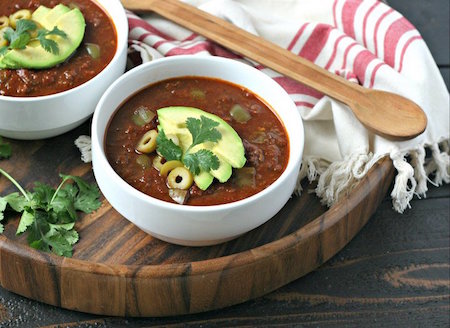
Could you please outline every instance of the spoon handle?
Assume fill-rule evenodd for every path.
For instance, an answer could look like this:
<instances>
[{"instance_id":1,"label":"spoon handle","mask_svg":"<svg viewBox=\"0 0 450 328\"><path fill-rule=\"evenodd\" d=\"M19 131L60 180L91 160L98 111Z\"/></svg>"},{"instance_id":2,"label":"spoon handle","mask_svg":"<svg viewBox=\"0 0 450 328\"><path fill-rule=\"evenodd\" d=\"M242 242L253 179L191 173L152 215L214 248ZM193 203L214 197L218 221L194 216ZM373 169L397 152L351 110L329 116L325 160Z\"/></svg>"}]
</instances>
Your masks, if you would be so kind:
<instances>
[{"instance_id":1,"label":"spoon handle","mask_svg":"<svg viewBox=\"0 0 450 328\"><path fill-rule=\"evenodd\" d=\"M126 8L136 12L148 11L150 10L186 28L218 43L227 48L253 60L299 82L309 86L344 103L353 102L354 97L365 90L361 87L333 74L309 61L304 59L281 47L241 29L226 21L177 0L152 0L148 1L136 0L121 0Z\"/></svg>"},{"instance_id":2,"label":"spoon handle","mask_svg":"<svg viewBox=\"0 0 450 328\"><path fill-rule=\"evenodd\" d=\"M386 92L378 92L348 81L281 47L243 30L226 21L177 0L121 0L124 6L128 9L138 13L152 11L227 48L308 86L320 92L348 105L359 120L373 132L386 137L396 139L409 139L418 135L425 130L427 122L426 116L420 107L413 102L403 97ZM386 125L387 120L391 121Z\"/></svg>"}]
</instances>

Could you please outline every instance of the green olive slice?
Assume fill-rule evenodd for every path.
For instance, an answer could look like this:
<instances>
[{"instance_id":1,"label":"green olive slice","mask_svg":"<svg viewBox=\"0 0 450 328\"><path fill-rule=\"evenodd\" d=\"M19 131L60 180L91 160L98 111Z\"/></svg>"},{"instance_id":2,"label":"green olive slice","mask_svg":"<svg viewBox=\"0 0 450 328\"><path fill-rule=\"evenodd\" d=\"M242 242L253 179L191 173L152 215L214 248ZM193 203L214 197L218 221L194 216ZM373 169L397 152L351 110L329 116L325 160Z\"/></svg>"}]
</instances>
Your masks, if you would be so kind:
<instances>
[{"instance_id":1,"label":"green olive slice","mask_svg":"<svg viewBox=\"0 0 450 328\"><path fill-rule=\"evenodd\" d=\"M9 27L9 18L6 16L1 16L0 19L0 31L2 28Z\"/></svg>"},{"instance_id":2,"label":"green olive slice","mask_svg":"<svg viewBox=\"0 0 450 328\"><path fill-rule=\"evenodd\" d=\"M9 16L9 25L15 29L18 20L27 19L27 20L31 19L31 11L27 9L23 9L14 13Z\"/></svg>"},{"instance_id":3,"label":"green olive slice","mask_svg":"<svg viewBox=\"0 0 450 328\"><path fill-rule=\"evenodd\" d=\"M163 159L162 157L158 155L159 156L155 156L155 158L153 160L153 167L158 171L160 171L163 165Z\"/></svg>"},{"instance_id":4,"label":"green olive slice","mask_svg":"<svg viewBox=\"0 0 450 328\"><path fill-rule=\"evenodd\" d=\"M160 175L164 177L166 177L169 173L169 172L178 167L182 167L184 166L182 162L175 160L171 160L173 161L168 161L162 165L161 169L160 170Z\"/></svg>"},{"instance_id":5,"label":"green olive slice","mask_svg":"<svg viewBox=\"0 0 450 328\"><path fill-rule=\"evenodd\" d=\"M135 149L142 153L147 153L145 154L151 153L155 151L157 146L157 142L156 141L158 134L156 130L151 130L147 132L143 135L143 136L138 143L138 144Z\"/></svg>"},{"instance_id":6,"label":"green olive slice","mask_svg":"<svg viewBox=\"0 0 450 328\"><path fill-rule=\"evenodd\" d=\"M167 179L167 183L170 188L177 189L186 190L190 188L193 183L193 178L191 173L188 169L183 166L184 167L177 167L172 170L169 174Z\"/></svg>"}]
</instances>

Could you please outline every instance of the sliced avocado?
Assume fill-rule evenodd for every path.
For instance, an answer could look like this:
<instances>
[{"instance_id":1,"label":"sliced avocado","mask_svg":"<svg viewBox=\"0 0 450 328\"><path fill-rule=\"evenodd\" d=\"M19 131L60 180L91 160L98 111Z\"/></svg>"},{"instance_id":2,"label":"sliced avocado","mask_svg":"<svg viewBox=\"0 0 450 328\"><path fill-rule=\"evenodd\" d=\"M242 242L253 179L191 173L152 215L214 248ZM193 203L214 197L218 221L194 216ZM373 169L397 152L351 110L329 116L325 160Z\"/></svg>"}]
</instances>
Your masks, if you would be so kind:
<instances>
[{"instance_id":1,"label":"sliced avocado","mask_svg":"<svg viewBox=\"0 0 450 328\"><path fill-rule=\"evenodd\" d=\"M51 9L41 5L34 11L31 17L32 20L42 25L42 23L41 23L43 19L51 10Z\"/></svg>"},{"instance_id":2,"label":"sliced avocado","mask_svg":"<svg viewBox=\"0 0 450 328\"><path fill-rule=\"evenodd\" d=\"M239 168L243 167L246 161L244 147L241 139L234 129L226 122L219 117L196 108L190 107L168 107L157 110L159 122L166 134L176 134L180 141L181 145L184 151L192 142L192 137L185 125L186 119L189 117L200 119L202 115L219 123L217 130L221 133L222 137L217 143L207 143L200 145L204 148L209 149L221 159L235 168ZM225 167L220 170L214 174L219 174L223 170L227 175L229 170Z\"/></svg>"},{"instance_id":3,"label":"sliced avocado","mask_svg":"<svg viewBox=\"0 0 450 328\"><path fill-rule=\"evenodd\" d=\"M50 35L46 37L53 40L58 43L59 51L57 55L46 51L39 45L30 43L25 49L15 49L8 52L0 61L8 68L23 68L40 69L52 67L65 61L79 46L84 36L85 28L85 20L80 10L76 8L72 9L67 12L62 14L53 24L48 23L50 18L53 19L56 17L53 11L56 7L63 8L58 5L49 12L39 23L50 30L55 26L67 34L67 39L56 35ZM65 9L58 9L61 14Z\"/></svg>"},{"instance_id":4,"label":"sliced avocado","mask_svg":"<svg viewBox=\"0 0 450 328\"><path fill-rule=\"evenodd\" d=\"M65 14L71 11L72 10L68 7L62 4L58 4L58 5L51 9L47 14L41 16L43 17L41 18L39 17L37 18L41 20L35 20L48 30L52 30L54 26L57 26L56 22Z\"/></svg>"},{"instance_id":5,"label":"sliced avocado","mask_svg":"<svg viewBox=\"0 0 450 328\"><path fill-rule=\"evenodd\" d=\"M216 154L216 155L219 159L219 168L215 170L211 170L210 173L213 176L220 182L223 183L227 181L228 181L232 174L232 168L230 164L224 160L221 156Z\"/></svg>"},{"instance_id":6,"label":"sliced avocado","mask_svg":"<svg viewBox=\"0 0 450 328\"><path fill-rule=\"evenodd\" d=\"M206 190L211 184L212 183L214 178L210 173L202 171L200 174L194 176L194 181L198 187L202 190Z\"/></svg>"}]
</instances>

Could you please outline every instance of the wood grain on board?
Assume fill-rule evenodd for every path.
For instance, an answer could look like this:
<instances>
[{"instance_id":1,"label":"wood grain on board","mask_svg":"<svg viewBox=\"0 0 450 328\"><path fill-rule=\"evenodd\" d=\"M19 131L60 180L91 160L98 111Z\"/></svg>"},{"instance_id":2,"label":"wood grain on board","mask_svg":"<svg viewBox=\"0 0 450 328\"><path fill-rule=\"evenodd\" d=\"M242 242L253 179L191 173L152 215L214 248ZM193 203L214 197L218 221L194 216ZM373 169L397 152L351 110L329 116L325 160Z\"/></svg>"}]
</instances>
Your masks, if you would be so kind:
<instances>
[{"instance_id":1,"label":"wood grain on board","mask_svg":"<svg viewBox=\"0 0 450 328\"><path fill-rule=\"evenodd\" d=\"M80 234L80 240L74 249L73 258L64 258L34 250L27 246L25 236L15 236L18 218L10 217L0 238L0 283L2 287L26 297L64 308L105 315L150 316L162 316L195 313L221 308L243 302L266 294L306 274L328 260L347 244L365 224L383 198L392 180L393 170L389 160L385 160L378 163L352 192L329 210L323 207L315 195L306 191L299 197L293 197L281 211L267 223L235 240L215 246L193 248L174 245L160 241L144 233L121 216L104 200L101 208L92 214L83 216L76 226ZM73 141L84 127L67 134L44 141L27 142L11 141L14 151L13 156L7 161L2 162L2 168L8 171L21 183L29 188L35 180L57 185L59 173L80 175L93 182L90 165L80 163ZM6 194L14 189L5 178L0 183L0 194Z\"/></svg>"}]
</instances>

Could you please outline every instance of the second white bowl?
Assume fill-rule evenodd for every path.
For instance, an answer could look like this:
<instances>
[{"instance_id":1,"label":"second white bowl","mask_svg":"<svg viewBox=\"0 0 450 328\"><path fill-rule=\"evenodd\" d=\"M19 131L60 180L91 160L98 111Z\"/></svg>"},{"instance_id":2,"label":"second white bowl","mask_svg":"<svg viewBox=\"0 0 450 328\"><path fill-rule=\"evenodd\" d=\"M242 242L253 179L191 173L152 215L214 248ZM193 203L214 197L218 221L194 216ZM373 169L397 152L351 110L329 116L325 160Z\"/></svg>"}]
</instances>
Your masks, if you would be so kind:
<instances>
[{"instance_id":1,"label":"second white bowl","mask_svg":"<svg viewBox=\"0 0 450 328\"><path fill-rule=\"evenodd\" d=\"M122 75L125 69L127 52L128 24L125 11L119 0L96 0L106 10L115 26L117 34L117 47L115 55L110 63L95 77L81 85L72 89L52 95L35 97L22 97L0 96L0 135L11 138L29 140L46 138L62 134L76 127L88 119L92 114L100 98L109 85Z\"/></svg>"}]
</instances>

